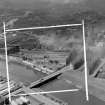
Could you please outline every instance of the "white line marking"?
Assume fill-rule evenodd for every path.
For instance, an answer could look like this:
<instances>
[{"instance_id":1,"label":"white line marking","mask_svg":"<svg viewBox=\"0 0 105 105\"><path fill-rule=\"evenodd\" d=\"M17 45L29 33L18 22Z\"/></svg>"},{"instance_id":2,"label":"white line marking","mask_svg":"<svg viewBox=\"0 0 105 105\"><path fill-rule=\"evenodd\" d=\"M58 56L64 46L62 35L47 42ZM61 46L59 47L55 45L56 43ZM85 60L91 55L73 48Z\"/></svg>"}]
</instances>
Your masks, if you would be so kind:
<instances>
[{"instance_id":1,"label":"white line marking","mask_svg":"<svg viewBox=\"0 0 105 105\"><path fill-rule=\"evenodd\" d=\"M84 51L84 59L85 63L84 61L85 65L85 86L86 96L86 100L89 101L88 86L88 76L87 67L87 63L86 50L86 44L85 35L85 31L84 20L82 20L83 28L83 39Z\"/></svg>"},{"instance_id":2,"label":"white line marking","mask_svg":"<svg viewBox=\"0 0 105 105\"><path fill-rule=\"evenodd\" d=\"M35 29L44 29L55 28L60 27L58 28L63 27L78 26L81 26L83 24L67 24L65 25L61 25L49 26L36 27L23 28L15 29L7 29L6 32L15 31L30 30Z\"/></svg>"},{"instance_id":3,"label":"white line marking","mask_svg":"<svg viewBox=\"0 0 105 105\"><path fill-rule=\"evenodd\" d=\"M72 89L70 90L65 90L53 91L41 92L30 93L24 94L12 95L13 96L20 96L33 95L45 94L58 93L71 92L79 91L79 89Z\"/></svg>"},{"instance_id":4,"label":"white line marking","mask_svg":"<svg viewBox=\"0 0 105 105\"><path fill-rule=\"evenodd\" d=\"M74 24L60 25L52 26L38 27L34 27L26 28L12 29L8 29L3 32L6 34L6 32L15 31L30 30L35 29L45 29L52 28L63 27L76 26L83 26L83 37L84 49L84 53L85 67L85 80L86 94L86 98L88 102L89 98L88 91L88 87L87 74L87 66L86 53L86 45L85 36L85 32L84 21L83 19L82 24ZM65 90L61 91L55 91L43 92L33 93L36 94L41 93L39 94L51 93L64 92L68 91L67 92L72 90ZM31 93L29 94L34 94L32 93ZM4 28L5 28L5 27L4 26ZM7 69L7 71L8 71L8 70ZM23 95L24 95L24 94L23 93Z\"/></svg>"},{"instance_id":5,"label":"white line marking","mask_svg":"<svg viewBox=\"0 0 105 105\"><path fill-rule=\"evenodd\" d=\"M3 22L4 30L4 36L5 46L5 50L6 62L6 66L7 76L8 86L9 98L10 103L11 102L11 98L10 89L9 76L9 70L8 65L8 61L7 48L7 44L6 37L5 26L5 22Z\"/></svg>"}]
</instances>

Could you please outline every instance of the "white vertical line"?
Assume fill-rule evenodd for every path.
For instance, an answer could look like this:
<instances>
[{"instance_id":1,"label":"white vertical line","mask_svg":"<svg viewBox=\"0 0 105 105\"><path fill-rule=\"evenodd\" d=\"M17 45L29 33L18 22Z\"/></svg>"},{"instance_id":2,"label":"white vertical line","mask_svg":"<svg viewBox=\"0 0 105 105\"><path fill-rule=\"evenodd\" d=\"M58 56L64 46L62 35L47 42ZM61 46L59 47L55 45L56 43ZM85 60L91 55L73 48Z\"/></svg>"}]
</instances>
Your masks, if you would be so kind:
<instances>
[{"instance_id":1,"label":"white vertical line","mask_svg":"<svg viewBox=\"0 0 105 105\"><path fill-rule=\"evenodd\" d=\"M5 26L5 22L3 22L4 31L4 35L5 47L5 51L6 63L6 67L7 75L8 87L9 99L10 103L11 102L11 98L10 89L9 76L9 70L8 65L8 61L7 48L7 42L6 37L6 33L5 29L6 31Z\"/></svg>"},{"instance_id":2,"label":"white vertical line","mask_svg":"<svg viewBox=\"0 0 105 105\"><path fill-rule=\"evenodd\" d=\"M88 86L88 76L87 67L87 63L86 50L86 44L85 31L84 20L82 20L82 22L83 28L82 26L83 30L82 28L83 32L83 39L84 51L84 57L85 69L85 86L86 96L86 100L89 101Z\"/></svg>"}]
</instances>

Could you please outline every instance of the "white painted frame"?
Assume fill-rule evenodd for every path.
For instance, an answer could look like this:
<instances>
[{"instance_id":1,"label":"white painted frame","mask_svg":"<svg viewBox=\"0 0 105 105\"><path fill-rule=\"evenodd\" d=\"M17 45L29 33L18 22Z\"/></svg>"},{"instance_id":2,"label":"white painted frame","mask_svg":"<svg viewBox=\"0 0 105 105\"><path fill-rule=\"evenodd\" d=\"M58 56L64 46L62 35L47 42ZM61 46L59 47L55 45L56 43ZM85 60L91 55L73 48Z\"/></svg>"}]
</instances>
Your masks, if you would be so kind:
<instances>
[{"instance_id":1,"label":"white painted frame","mask_svg":"<svg viewBox=\"0 0 105 105\"><path fill-rule=\"evenodd\" d=\"M10 86L10 80L9 82L10 79L9 74L8 61L7 48L7 44L6 35L8 32L19 31L31 30L46 29L56 28L59 27L57 28L64 27L73 27L82 26L83 38L84 53L84 57L85 71L85 86L86 100L89 101L89 97L88 86L88 74L87 67L86 52L86 45L85 30L85 24L83 19L81 24L72 24L60 25L50 26L36 27L23 28L13 29L6 29L5 21L4 23L3 21L4 34L5 48L5 52L6 62L6 66L7 76L8 86L9 100L11 103L11 99ZM53 91L43 92L29 93L30 94L43 94L48 93L46 94L50 93L65 92L71 92L78 91L78 89L73 89L69 90L65 90ZM27 94L20 94L23 95L29 95Z\"/></svg>"}]
</instances>

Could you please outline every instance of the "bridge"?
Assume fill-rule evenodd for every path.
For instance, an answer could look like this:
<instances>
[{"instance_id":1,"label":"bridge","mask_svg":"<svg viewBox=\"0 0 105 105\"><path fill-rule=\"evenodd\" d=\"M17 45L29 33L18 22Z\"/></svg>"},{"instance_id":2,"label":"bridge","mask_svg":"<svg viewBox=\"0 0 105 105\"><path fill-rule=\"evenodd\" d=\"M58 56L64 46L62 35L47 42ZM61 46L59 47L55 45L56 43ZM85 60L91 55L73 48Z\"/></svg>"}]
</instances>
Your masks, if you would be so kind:
<instances>
[{"instance_id":1,"label":"bridge","mask_svg":"<svg viewBox=\"0 0 105 105\"><path fill-rule=\"evenodd\" d=\"M70 70L72 70L72 67L71 69L69 65L68 67L65 67L60 70L59 70L48 75L32 83L31 84L29 87L29 88L33 88L38 87L56 78L62 74L64 72Z\"/></svg>"}]
</instances>

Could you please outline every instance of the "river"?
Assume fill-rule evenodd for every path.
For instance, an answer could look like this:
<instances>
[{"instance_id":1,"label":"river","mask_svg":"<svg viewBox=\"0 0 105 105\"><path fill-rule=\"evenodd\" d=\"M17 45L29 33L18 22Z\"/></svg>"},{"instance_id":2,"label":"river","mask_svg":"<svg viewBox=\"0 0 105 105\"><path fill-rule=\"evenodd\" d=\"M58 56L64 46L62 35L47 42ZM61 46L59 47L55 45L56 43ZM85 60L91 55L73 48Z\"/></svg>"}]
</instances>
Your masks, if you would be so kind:
<instances>
[{"instance_id":1,"label":"river","mask_svg":"<svg viewBox=\"0 0 105 105\"><path fill-rule=\"evenodd\" d=\"M22 82L25 84L28 84L26 83L31 84L29 83L33 82L42 77L46 75L42 73L37 71L35 72L32 71L32 69L26 67L18 64L16 63L9 63L9 69L10 79L12 79L17 82L21 81ZM95 97L91 95L89 95L90 101L88 102L86 102L85 92L84 91L80 89L80 91L76 92L71 92L61 93L57 93L51 94L62 100L69 103L69 105L105 105L105 102L102 101ZM73 83L69 84L67 83L64 78L60 77L62 78L53 81L41 87L40 88L46 91L53 90L59 90L68 89L72 89L77 88L73 85L71 84ZM0 69L1 75L7 76L6 75L6 68L5 63L4 61L0 61Z\"/></svg>"}]
</instances>

